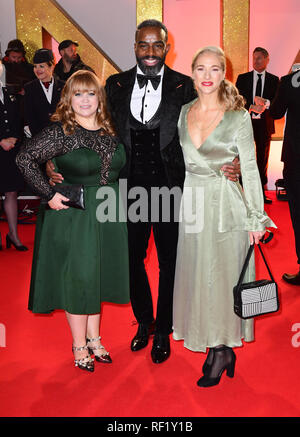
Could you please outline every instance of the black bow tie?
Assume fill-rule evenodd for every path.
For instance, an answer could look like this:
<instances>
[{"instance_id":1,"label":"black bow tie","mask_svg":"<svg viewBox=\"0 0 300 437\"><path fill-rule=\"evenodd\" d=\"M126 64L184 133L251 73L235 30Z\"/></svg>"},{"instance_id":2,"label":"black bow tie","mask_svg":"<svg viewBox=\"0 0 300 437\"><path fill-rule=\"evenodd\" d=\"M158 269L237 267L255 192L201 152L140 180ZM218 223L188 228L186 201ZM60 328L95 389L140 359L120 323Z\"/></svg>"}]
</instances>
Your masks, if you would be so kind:
<instances>
[{"instance_id":1,"label":"black bow tie","mask_svg":"<svg viewBox=\"0 0 300 437\"><path fill-rule=\"evenodd\" d=\"M158 75L154 76L145 75L137 74L137 78L138 82L140 88L143 88L148 82L150 80L154 89L156 90L160 84L161 76Z\"/></svg>"}]
</instances>

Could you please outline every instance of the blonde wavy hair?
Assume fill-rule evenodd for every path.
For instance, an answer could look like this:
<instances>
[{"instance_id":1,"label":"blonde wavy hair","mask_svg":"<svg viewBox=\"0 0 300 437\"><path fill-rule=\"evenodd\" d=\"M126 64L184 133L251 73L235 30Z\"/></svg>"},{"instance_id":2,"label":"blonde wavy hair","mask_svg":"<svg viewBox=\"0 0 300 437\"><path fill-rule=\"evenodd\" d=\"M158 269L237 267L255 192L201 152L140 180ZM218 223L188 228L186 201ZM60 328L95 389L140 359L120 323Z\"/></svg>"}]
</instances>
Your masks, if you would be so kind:
<instances>
[{"instance_id":1,"label":"blonde wavy hair","mask_svg":"<svg viewBox=\"0 0 300 437\"><path fill-rule=\"evenodd\" d=\"M239 94L238 90L233 83L228 80L224 78L219 86L218 95L219 102L223 105L226 111L234 110L235 111L244 108L245 102L243 97ZM192 72L194 72L196 65L199 56L205 53L213 53L219 58L220 64L225 76L226 70L226 60L225 55L223 51L220 47L212 46L207 46L197 51L193 58L192 63Z\"/></svg>"},{"instance_id":2,"label":"blonde wavy hair","mask_svg":"<svg viewBox=\"0 0 300 437\"><path fill-rule=\"evenodd\" d=\"M94 91L98 98L98 107L96 115L96 121L100 128L100 135L110 135L114 136L116 135L110 115L107 109L105 90L97 76L93 72L86 70L78 70L77 72L73 73L67 81L62 91L60 102L58 104L55 112L50 119L55 122L61 122L65 134L69 135L73 134L75 129L78 124L76 121L75 114L71 102L73 96L78 92Z\"/></svg>"}]
</instances>

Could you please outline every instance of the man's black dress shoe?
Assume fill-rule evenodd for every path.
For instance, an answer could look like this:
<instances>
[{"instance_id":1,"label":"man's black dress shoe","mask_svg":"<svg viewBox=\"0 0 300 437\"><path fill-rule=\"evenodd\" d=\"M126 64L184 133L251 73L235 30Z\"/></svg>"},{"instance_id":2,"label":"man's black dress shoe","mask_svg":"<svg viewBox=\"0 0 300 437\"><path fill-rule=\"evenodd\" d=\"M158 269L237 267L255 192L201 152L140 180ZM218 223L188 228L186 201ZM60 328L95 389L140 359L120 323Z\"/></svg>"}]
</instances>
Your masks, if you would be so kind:
<instances>
[{"instance_id":1,"label":"man's black dress shoe","mask_svg":"<svg viewBox=\"0 0 300 437\"><path fill-rule=\"evenodd\" d=\"M150 325L140 324L139 325L137 332L131 343L131 350L133 351L137 351L147 346L149 338L149 336L154 334L155 328L155 322L153 321Z\"/></svg>"},{"instance_id":2,"label":"man's black dress shoe","mask_svg":"<svg viewBox=\"0 0 300 437\"><path fill-rule=\"evenodd\" d=\"M294 285L300 285L300 270L298 273L293 275L285 273L283 274L282 279L288 283Z\"/></svg>"},{"instance_id":3,"label":"man's black dress shoe","mask_svg":"<svg viewBox=\"0 0 300 437\"><path fill-rule=\"evenodd\" d=\"M169 335L156 334L153 341L153 346L151 351L151 355L153 363L161 363L167 360L170 355L170 344Z\"/></svg>"},{"instance_id":4,"label":"man's black dress shoe","mask_svg":"<svg viewBox=\"0 0 300 437\"><path fill-rule=\"evenodd\" d=\"M269 198L265 196L264 199L264 203L267 204L272 204L272 200Z\"/></svg>"}]
</instances>

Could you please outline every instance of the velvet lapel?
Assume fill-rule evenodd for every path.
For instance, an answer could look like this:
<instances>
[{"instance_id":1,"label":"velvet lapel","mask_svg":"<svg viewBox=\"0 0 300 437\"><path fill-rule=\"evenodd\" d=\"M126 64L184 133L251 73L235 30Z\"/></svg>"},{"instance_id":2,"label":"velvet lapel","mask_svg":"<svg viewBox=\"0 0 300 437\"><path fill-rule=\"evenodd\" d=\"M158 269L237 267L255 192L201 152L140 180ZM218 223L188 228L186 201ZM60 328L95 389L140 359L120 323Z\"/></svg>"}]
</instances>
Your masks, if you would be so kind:
<instances>
[{"instance_id":1,"label":"velvet lapel","mask_svg":"<svg viewBox=\"0 0 300 437\"><path fill-rule=\"evenodd\" d=\"M182 86L184 86L183 81L177 77L179 76L175 72L165 65L162 88L161 107L160 136L160 148L162 149L168 145L172 140L176 131L177 127L178 117L180 113L182 102Z\"/></svg>"},{"instance_id":2,"label":"velvet lapel","mask_svg":"<svg viewBox=\"0 0 300 437\"><path fill-rule=\"evenodd\" d=\"M131 148L130 130L130 126L129 122L130 118L130 106L131 96L135 80L136 74L136 67L135 67L119 75L116 85L118 89L118 93L114 99L114 105L117 109L115 112L115 116L117 119L117 125L119 128L121 138L125 143L127 147Z\"/></svg>"}]
</instances>

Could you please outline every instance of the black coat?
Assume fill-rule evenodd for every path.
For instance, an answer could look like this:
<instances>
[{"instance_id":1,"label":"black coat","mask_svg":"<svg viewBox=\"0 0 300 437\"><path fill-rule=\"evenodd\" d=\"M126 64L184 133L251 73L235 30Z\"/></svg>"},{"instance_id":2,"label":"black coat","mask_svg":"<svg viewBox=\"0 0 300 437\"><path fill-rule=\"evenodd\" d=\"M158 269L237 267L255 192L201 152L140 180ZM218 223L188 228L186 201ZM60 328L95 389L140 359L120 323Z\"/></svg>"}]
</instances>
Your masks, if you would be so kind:
<instances>
[{"instance_id":1,"label":"black coat","mask_svg":"<svg viewBox=\"0 0 300 437\"><path fill-rule=\"evenodd\" d=\"M0 103L0 140L10 137L14 137L20 139L21 139L22 135L22 128L19 111L18 100L16 96L11 94L7 91L7 88L3 87L4 104Z\"/></svg>"},{"instance_id":2,"label":"black coat","mask_svg":"<svg viewBox=\"0 0 300 437\"><path fill-rule=\"evenodd\" d=\"M3 60L3 65L5 66L6 74L6 86L10 94L17 94L23 89L25 84L35 79L35 75L33 69L33 65L29 63L25 60L19 63L9 62L6 56Z\"/></svg>"},{"instance_id":3,"label":"black coat","mask_svg":"<svg viewBox=\"0 0 300 437\"><path fill-rule=\"evenodd\" d=\"M177 126L178 120L182 106L196 97L196 95L191 78L175 71L165 66L162 86L161 109L160 134L160 151L168 181L169 187L178 186L182 187L184 181L185 169L182 151L179 141ZM106 85L106 89L108 104L120 141L124 144L127 155L127 164L123 177L128 177L130 167L131 155L131 149L130 126L129 122L130 116L130 106L131 96L135 81L136 73L136 67L127 71L110 76L107 80Z\"/></svg>"},{"instance_id":4,"label":"black coat","mask_svg":"<svg viewBox=\"0 0 300 437\"><path fill-rule=\"evenodd\" d=\"M55 77L60 80L66 82L69 77L75 72L79 70L87 70L95 73L94 70L83 62L78 54L77 53L77 58L75 62L73 63L69 72L64 72L64 67L62 59L60 59L58 63L55 65L54 72Z\"/></svg>"},{"instance_id":5,"label":"black coat","mask_svg":"<svg viewBox=\"0 0 300 437\"><path fill-rule=\"evenodd\" d=\"M251 104L253 104L253 78L255 72L252 71L239 75L236 82L236 86L238 89L240 94L244 97L246 101L245 108L248 110ZM278 77L270 73L266 72L263 93L262 97L269 100L271 104L276 94L277 88L279 81ZM270 112L267 108L261 115L261 119L265 121L265 127L269 136L275 132L274 119L270 116Z\"/></svg>"},{"instance_id":6,"label":"black coat","mask_svg":"<svg viewBox=\"0 0 300 437\"><path fill-rule=\"evenodd\" d=\"M18 191L24 187L24 181L15 163L15 158L19 150L22 138L22 128L19 105L17 96L11 94L3 87L4 103L0 102L0 140L13 137L18 139L14 148L9 151L6 151L0 146L0 192Z\"/></svg>"},{"instance_id":7,"label":"black coat","mask_svg":"<svg viewBox=\"0 0 300 437\"><path fill-rule=\"evenodd\" d=\"M64 86L64 82L56 79L54 81L52 98L51 105L48 101L43 90L39 80L37 79L25 85L25 121L28 125L30 129L32 136L36 135L39 132L45 127L50 124L50 119L51 115L55 112L57 105L60 99L61 93Z\"/></svg>"},{"instance_id":8,"label":"black coat","mask_svg":"<svg viewBox=\"0 0 300 437\"><path fill-rule=\"evenodd\" d=\"M286 122L284 134L284 137L281 160L286 163L299 166L300 162L300 70L291 74L282 77L279 85L277 94L270 108L270 113L274 119L279 119L286 115Z\"/></svg>"}]
</instances>

